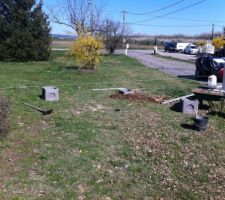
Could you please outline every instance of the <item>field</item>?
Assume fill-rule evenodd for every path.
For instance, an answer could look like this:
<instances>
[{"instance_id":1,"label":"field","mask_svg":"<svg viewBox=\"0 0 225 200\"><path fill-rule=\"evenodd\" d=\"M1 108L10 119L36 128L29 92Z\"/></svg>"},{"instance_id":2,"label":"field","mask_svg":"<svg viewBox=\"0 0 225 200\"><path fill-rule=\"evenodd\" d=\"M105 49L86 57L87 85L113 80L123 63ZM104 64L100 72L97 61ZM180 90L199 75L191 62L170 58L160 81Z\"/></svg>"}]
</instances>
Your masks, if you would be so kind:
<instances>
[{"instance_id":1,"label":"field","mask_svg":"<svg viewBox=\"0 0 225 200\"><path fill-rule=\"evenodd\" d=\"M17 200L30 199L98 199L102 200L119 199L217 199L225 199L225 130L224 115L210 115L210 126L205 132L197 132L191 129L192 118L174 111L170 107L154 103L136 102L109 98L117 91L94 91L90 89L123 87L132 88L142 88L147 95L160 95L169 98L189 94L192 88L197 87L198 83L190 80L180 79L145 67L133 59L123 56L102 56L100 64L94 72L76 70L66 62L62 52L54 52L52 60L47 62L9 63L0 63L0 79L1 93L9 98L11 102L11 130L8 136L0 140L0 199L13 199ZM60 88L60 102L46 102L40 99L41 87L46 85L54 85ZM30 103L43 108L51 108L55 111L50 115L43 116L22 104L24 102ZM206 110L201 111L204 115Z\"/></svg>"},{"instance_id":2,"label":"field","mask_svg":"<svg viewBox=\"0 0 225 200\"><path fill-rule=\"evenodd\" d=\"M65 49L69 47L73 44L73 41L69 40L53 40L51 45L53 49L54 48L58 48L62 49L60 48L64 49L65 47Z\"/></svg>"},{"instance_id":3,"label":"field","mask_svg":"<svg viewBox=\"0 0 225 200\"><path fill-rule=\"evenodd\" d=\"M73 41L71 40L53 40L51 46L52 48L59 49L66 49L72 45L73 43ZM130 44L130 49L148 49L153 50L154 46L155 45L148 45L134 44ZM161 45L158 45L158 49L163 49L165 48Z\"/></svg>"}]
</instances>

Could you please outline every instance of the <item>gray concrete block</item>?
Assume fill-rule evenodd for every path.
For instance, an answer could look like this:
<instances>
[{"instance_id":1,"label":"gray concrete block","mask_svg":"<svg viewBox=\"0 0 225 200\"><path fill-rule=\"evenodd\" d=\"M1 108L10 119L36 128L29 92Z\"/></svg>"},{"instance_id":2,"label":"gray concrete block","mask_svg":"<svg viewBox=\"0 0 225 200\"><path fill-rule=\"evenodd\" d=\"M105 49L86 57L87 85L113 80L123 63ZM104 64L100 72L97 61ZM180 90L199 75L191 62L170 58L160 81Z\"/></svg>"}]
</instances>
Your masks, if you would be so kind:
<instances>
[{"instance_id":1,"label":"gray concrete block","mask_svg":"<svg viewBox=\"0 0 225 200\"><path fill-rule=\"evenodd\" d=\"M198 107L199 103L197 99L195 100L194 100L187 98L181 98L181 101L182 111L184 114L195 115L197 112L198 114Z\"/></svg>"},{"instance_id":2,"label":"gray concrete block","mask_svg":"<svg viewBox=\"0 0 225 200\"><path fill-rule=\"evenodd\" d=\"M42 98L46 101L58 101L59 99L59 89L53 86L46 86L42 88Z\"/></svg>"},{"instance_id":3,"label":"gray concrete block","mask_svg":"<svg viewBox=\"0 0 225 200\"><path fill-rule=\"evenodd\" d=\"M119 90L120 95L121 94L128 95L128 94L132 94L135 92L133 90L125 88L123 88Z\"/></svg>"}]
</instances>

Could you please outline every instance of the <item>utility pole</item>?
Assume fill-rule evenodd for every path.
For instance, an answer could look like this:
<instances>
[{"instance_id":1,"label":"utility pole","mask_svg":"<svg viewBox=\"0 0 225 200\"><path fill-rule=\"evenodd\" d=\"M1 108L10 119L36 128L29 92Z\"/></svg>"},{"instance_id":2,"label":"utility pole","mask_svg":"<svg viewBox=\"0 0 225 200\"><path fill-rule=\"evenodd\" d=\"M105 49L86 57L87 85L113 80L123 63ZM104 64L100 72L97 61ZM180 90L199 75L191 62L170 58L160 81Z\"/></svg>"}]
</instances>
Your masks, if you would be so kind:
<instances>
[{"instance_id":1,"label":"utility pole","mask_svg":"<svg viewBox=\"0 0 225 200\"><path fill-rule=\"evenodd\" d=\"M126 39L125 38L125 26L126 16L125 16L127 12L123 10L122 12L123 14L123 28L122 32L123 36L123 47L125 48Z\"/></svg>"},{"instance_id":2,"label":"utility pole","mask_svg":"<svg viewBox=\"0 0 225 200\"><path fill-rule=\"evenodd\" d=\"M91 35L93 36L94 29L93 31L94 28L93 25L94 25L93 22L94 24L93 19L93 4L92 0L88 0L88 12L89 16L90 24Z\"/></svg>"},{"instance_id":3,"label":"utility pole","mask_svg":"<svg viewBox=\"0 0 225 200\"><path fill-rule=\"evenodd\" d=\"M107 26L106 32L106 37L108 42L109 34L109 20L107 18L106 22L107 24L106 28Z\"/></svg>"},{"instance_id":4,"label":"utility pole","mask_svg":"<svg viewBox=\"0 0 225 200\"><path fill-rule=\"evenodd\" d=\"M215 24L212 24L212 42L214 38L214 30Z\"/></svg>"},{"instance_id":5,"label":"utility pole","mask_svg":"<svg viewBox=\"0 0 225 200\"><path fill-rule=\"evenodd\" d=\"M126 21L125 17L126 11L122 11L123 13L123 33L125 29L125 19Z\"/></svg>"}]
</instances>

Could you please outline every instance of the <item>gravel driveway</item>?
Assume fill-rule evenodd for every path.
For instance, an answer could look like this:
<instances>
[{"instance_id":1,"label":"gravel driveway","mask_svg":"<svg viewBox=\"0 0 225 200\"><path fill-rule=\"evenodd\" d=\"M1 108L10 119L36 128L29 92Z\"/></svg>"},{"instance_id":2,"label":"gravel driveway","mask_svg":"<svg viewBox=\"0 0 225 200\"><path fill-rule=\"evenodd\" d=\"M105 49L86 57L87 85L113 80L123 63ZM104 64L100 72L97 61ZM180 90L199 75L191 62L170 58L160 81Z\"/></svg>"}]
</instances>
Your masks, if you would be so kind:
<instances>
[{"instance_id":1,"label":"gravel driveway","mask_svg":"<svg viewBox=\"0 0 225 200\"><path fill-rule=\"evenodd\" d=\"M193 62L193 64L181 61L173 60L171 60L167 58L162 58L151 55L154 52L151 50L129 50L128 52L128 56L135 58L148 67L161 70L172 75L181 76L194 76L195 72L195 65Z\"/></svg>"}]
</instances>

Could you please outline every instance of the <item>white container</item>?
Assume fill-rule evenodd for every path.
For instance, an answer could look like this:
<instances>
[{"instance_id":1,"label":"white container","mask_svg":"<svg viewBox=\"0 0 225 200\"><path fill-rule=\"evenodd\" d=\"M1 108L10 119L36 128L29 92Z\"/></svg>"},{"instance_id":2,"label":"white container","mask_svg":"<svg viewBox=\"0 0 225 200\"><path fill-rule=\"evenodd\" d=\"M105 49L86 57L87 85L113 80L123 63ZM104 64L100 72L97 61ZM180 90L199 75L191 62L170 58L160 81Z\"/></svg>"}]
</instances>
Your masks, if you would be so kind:
<instances>
[{"instance_id":1,"label":"white container","mask_svg":"<svg viewBox=\"0 0 225 200\"><path fill-rule=\"evenodd\" d=\"M216 87L217 85L217 77L214 75L210 76L208 78L208 86L211 87Z\"/></svg>"}]
</instances>

